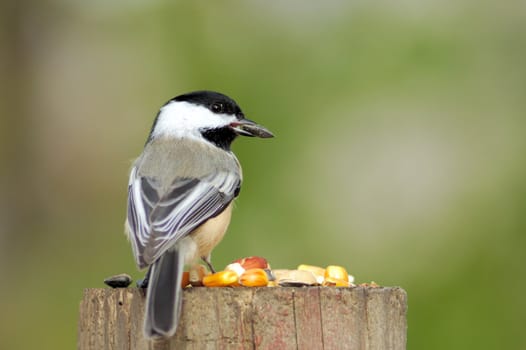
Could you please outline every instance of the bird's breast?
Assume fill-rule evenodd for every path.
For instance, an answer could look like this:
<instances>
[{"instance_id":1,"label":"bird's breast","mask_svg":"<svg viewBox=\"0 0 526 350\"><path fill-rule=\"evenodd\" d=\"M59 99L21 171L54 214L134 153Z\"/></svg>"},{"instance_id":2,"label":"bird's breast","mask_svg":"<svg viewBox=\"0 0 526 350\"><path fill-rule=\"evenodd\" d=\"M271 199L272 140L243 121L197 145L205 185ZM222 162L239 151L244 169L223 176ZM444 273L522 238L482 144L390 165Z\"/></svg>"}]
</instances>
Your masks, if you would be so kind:
<instances>
[{"instance_id":1,"label":"bird's breast","mask_svg":"<svg viewBox=\"0 0 526 350\"><path fill-rule=\"evenodd\" d=\"M208 256L214 248L222 239L229 225L231 217L232 207L232 201L222 213L208 220L197 228L189 235L197 246L196 258Z\"/></svg>"}]
</instances>

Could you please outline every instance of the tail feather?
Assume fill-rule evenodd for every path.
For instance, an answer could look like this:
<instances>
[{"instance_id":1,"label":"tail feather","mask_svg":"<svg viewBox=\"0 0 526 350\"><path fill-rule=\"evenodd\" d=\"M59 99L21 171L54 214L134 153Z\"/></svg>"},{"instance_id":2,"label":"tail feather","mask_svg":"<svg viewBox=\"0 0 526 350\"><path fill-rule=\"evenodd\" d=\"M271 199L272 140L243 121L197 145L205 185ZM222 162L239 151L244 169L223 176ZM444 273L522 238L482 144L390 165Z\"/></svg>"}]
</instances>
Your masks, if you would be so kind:
<instances>
[{"instance_id":1,"label":"tail feather","mask_svg":"<svg viewBox=\"0 0 526 350\"><path fill-rule=\"evenodd\" d=\"M147 290L144 329L146 337L150 338L155 337L171 337L175 333L178 323L180 315L182 303L182 290L180 286L183 272L184 265L183 256L177 247L166 252L153 264Z\"/></svg>"}]
</instances>

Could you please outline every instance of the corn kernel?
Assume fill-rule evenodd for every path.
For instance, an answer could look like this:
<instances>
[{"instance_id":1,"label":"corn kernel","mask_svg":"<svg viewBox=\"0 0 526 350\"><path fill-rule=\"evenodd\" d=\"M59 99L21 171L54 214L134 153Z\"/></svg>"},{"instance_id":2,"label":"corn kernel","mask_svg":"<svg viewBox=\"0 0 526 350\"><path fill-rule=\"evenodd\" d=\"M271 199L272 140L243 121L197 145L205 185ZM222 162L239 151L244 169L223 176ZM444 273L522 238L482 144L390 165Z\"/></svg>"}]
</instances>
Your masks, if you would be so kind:
<instances>
[{"instance_id":1,"label":"corn kernel","mask_svg":"<svg viewBox=\"0 0 526 350\"><path fill-rule=\"evenodd\" d=\"M327 286L344 287L348 287L350 286L349 282L344 280L330 277L329 277L325 279L323 283L323 286Z\"/></svg>"},{"instance_id":2,"label":"corn kernel","mask_svg":"<svg viewBox=\"0 0 526 350\"><path fill-rule=\"evenodd\" d=\"M235 260L233 263L238 263L246 270L254 268L268 269L271 267L270 266L265 258L261 257L253 256L249 257L247 257Z\"/></svg>"},{"instance_id":3,"label":"corn kernel","mask_svg":"<svg viewBox=\"0 0 526 350\"><path fill-rule=\"evenodd\" d=\"M227 270L226 271L222 271L212 274L204 276L202 282L204 286L209 287L219 287L234 286L238 285L238 280L239 278L236 272Z\"/></svg>"},{"instance_id":4,"label":"corn kernel","mask_svg":"<svg viewBox=\"0 0 526 350\"><path fill-rule=\"evenodd\" d=\"M235 262L226 266L224 270L227 270L236 272L238 276L240 276L245 272L245 268L242 267L240 263L236 262Z\"/></svg>"},{"instance_id":5,"label":"corn kernel","mask_svg":"<svg viewBox=\"0 0 526 350\"><path fill-rule=\"evenodd\" d=\"M260 287L267 286L269 281L266 271L260 268L247 269L239 278L239 283L244 286L251 287Z\"/></svg>"},{"instance_id":6,"label":"corn kernel","mask_svg":"<svg viewBox=\"0 0 526 350\"><path fill-rule=\"evenodd\" d=\"M349 276L344 267L331 265L326 267L324 276L326 281L328 279L342 280L348 283L349 281Z\"/></svg>"}]
</instances>

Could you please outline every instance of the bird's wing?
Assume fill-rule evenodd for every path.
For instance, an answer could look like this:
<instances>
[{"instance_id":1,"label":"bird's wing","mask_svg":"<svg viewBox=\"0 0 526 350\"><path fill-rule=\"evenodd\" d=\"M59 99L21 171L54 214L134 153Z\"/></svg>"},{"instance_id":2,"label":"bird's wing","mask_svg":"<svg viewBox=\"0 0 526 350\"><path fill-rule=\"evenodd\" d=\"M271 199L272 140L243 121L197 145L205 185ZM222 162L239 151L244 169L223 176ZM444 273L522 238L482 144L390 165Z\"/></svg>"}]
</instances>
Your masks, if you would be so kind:
<instances>
[{"instance_id":1,"label":"bird's wing","mask_svg":"<svg viewBox=\"0 0 526 350\"><path fill-rule=\"evenodd\" d=\"M176 178L168 189L161 193L159 184L154 178L138 176L135 167L130 176L128 191L128 206L127 225L136 261L139 267L143 268L151 264L179 239L185 236L207 220L220 214L238 194L241 182L240 174L225 172L217 172L202 179L190 178Z\"/></svg>"}]
</instances>

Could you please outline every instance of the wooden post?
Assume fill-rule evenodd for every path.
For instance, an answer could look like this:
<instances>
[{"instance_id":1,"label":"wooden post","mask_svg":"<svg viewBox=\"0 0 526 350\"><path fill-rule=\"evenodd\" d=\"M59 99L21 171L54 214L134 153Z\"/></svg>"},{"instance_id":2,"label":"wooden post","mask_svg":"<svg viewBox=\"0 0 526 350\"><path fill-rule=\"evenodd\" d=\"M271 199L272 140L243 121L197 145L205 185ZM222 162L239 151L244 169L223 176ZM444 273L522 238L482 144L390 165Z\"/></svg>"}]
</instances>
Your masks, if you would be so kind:
<instances>
[{"instance_id":1,"label":"wooden post","mask_svg":"<svg viewBox=\"0 0 526 350\"><path fill-rule=\"evenodd\" d=\"M392 288L353 287L349 288L321 287L207 288L186 288L184 292L183 310L179 327L174 337L168 340L149 341L144 338L142 329L144 306L144 296L142 291L134 288L122 289L86 289L80 307L80 318L78 332L78 350L125 349L135 350L150 349L365 349L386 349L401 350L406 348L406 318L407 296L404 290L396 287Z\"/></svg>"}]
</instances>

